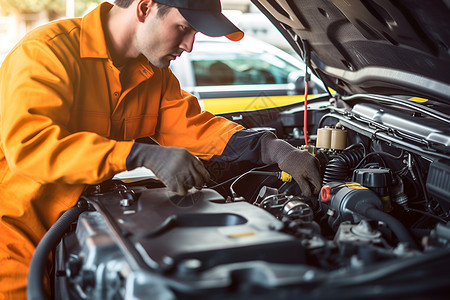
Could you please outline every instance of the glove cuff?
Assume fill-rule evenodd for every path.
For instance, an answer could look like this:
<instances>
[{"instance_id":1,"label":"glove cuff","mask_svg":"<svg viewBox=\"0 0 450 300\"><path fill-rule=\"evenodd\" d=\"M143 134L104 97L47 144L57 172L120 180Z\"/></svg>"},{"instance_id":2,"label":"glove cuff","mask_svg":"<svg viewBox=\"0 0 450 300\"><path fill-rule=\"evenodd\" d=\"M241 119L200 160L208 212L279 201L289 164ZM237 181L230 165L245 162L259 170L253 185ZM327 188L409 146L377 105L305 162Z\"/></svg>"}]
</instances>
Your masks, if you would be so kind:
<instances>
[{"instance_id":1,"label":"glove cuff","mask_svg":"<svg viewBox=\"0 0 450 300\"><path fill-rule=\"evenodd\" d=\"M126 159L126 169L129 170L144 166L145 160L149 158L149 156L151 156L155 146L157 147L159 146L141 143L137 143L135 142L132 147Z\"/></svg>"},{"instance_id":2,"label":"glove cuff","mask_svg":"<svg viewBox=\"0 0 450 300\"><path fill-rule=\"evenodd\" d=\"M140 151L136 148L140 148L139 147L137 143L134 143L126 159L126 168L127 170L131 170L137 168L137 161L136 163L137 152L139 152Z\"/></svg>"}]
</instances>

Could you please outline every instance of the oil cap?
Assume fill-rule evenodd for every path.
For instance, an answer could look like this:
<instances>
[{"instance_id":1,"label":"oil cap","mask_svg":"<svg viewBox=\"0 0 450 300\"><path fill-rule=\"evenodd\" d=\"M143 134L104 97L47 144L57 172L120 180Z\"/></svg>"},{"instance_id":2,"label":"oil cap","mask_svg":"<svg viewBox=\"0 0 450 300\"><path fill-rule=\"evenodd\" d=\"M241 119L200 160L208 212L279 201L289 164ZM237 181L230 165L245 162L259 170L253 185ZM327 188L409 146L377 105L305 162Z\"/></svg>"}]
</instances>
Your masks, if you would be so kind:
<instances>
[{"instance_id":1,"label":"oil cap","mask_svg":"<svg viewBox=\"0 0 450 300\"><path fill-rule=\"evenodd\" d=\"M389 190L388 190L392 183L393 178L392 171L387 168L363 168L354 170L353 174L352 181L356 182L374 191L377 195L381 197L385 196L389 194Z\"/></svg>"}]
</instances>

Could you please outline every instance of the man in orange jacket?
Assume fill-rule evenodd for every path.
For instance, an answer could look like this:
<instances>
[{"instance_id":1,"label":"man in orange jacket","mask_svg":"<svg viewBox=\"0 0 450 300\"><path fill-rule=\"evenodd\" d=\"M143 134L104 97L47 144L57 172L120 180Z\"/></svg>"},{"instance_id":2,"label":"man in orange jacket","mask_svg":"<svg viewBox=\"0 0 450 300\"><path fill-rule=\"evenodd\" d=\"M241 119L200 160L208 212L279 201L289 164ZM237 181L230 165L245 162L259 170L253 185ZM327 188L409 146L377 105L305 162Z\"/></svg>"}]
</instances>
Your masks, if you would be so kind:
<instances>
[{"instance_id":1,"label":"man in orange jacket","mask_svg":"<svg viewBox=\"0 0 450 300\"><path fill-rule=\"evenodd\" d=\"M298 150L270 133L255 132L225 119L201 110L195 97L180 89L179 82L168 67L171 61L181 54L192 50L195 35L198 31L211 36L226 36L232 40L239 40L244 34L222 15L220 0L117 0L114 5L105 2L81 19L69 19L50 23L31 32L14 47L2 64L0 73L0 299L21 299L26 297L26 281L28 266L36 246L45 233L63 212L74 205L87 185L96 184L111 178L118 172L143 166L152 170L169 189L183 195L192 187L201 188L210 176L198 158L222 161L236 161L249 160L257 163L278 164L280 168L293 176L305 195L317 193L320 187L320 177L315 158L306 152ZM139 144L135 140L142 137L150 137L161 145Z\"/></svg>"}]
</instances>

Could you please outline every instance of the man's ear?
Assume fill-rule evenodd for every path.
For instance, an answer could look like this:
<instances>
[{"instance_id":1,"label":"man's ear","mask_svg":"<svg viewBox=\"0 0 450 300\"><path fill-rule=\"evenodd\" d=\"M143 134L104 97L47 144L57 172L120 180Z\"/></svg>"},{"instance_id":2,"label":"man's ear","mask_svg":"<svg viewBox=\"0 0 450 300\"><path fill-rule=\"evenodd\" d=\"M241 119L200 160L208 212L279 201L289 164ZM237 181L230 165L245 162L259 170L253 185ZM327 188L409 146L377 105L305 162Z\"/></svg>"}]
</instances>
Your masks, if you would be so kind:
<instances>
[{"instance_id":1,"label":"man's ear","mask_svg":"<svg viewBox=\"0 0 450 300\"><path fill-rule=\"evenodd\" d=\"M144 22L147 16L149 15L150 11L155 4L156 3L152 0L138 0L137 9L136 14L137 12L137 17L140 22Z\"/></svg>"}]
</instances>

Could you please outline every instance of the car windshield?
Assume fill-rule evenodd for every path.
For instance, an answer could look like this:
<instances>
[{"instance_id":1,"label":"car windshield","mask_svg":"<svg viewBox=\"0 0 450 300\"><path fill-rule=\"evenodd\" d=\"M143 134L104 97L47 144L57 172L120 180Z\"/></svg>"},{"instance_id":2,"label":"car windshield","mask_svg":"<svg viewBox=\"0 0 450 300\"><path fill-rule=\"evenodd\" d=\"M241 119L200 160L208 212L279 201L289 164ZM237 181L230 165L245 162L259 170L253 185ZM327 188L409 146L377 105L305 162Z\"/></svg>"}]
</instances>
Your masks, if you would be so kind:
<instances>
[{"instance_id":1,"label":"car windshield","mask_svg":"<svg viewBox=\"0 0 450 300\"><path fill-rule=\"evenodd\" d=\"M229 43L204 43L200 49L191 53L191 63L192 61L197 86L228 85L269 84L284 84L288 83L288 77L290 73L300 68L275 55L264 51L243 51L243 48Z\"/></svg>"}]
</instances>

